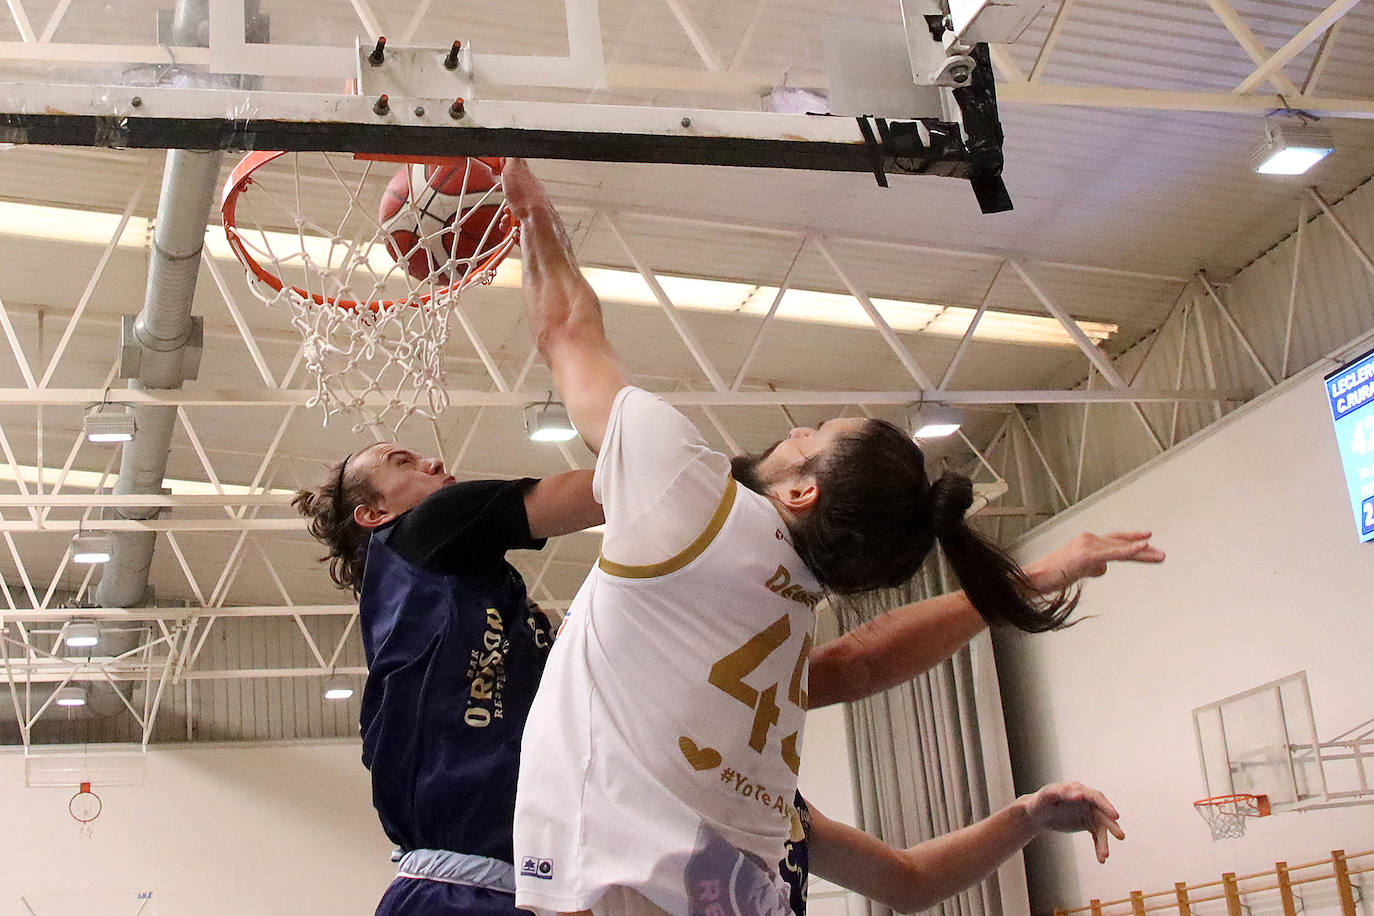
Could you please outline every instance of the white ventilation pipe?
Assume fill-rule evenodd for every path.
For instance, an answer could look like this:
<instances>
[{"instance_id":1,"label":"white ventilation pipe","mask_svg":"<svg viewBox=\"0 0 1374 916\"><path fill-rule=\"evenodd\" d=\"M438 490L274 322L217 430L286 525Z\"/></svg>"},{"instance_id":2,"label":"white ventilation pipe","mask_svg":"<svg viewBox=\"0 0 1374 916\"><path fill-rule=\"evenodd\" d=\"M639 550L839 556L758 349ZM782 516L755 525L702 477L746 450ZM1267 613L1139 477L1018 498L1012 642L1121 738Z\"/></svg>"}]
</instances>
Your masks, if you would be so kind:
<instances>
[{"instance_id":1,"label":"white ventilation pipe","mask_svg":"<svg viewBox=\"0 0 1374 916\"><path fill-rule=\"evenodd\" d=\"M136 317L125 318L120 373L135 390L178 388L198 374L201 340L200 321L190 314L210 210L219 183L222 154L217 151L168 150L154 231L144 307ZM176 420L176 407L136 406L134 412L138 432L133 440L124 445L115 494L160 494ZM111 558L93 595L99 607L125 607L144 603L156 534L152 532L115 532ZM206 0L182 0L175 13L173 35L195 44L200 27L208 20ZM155 518L159 509L115 509L119 517L131 519Z\"/></svg>"}]
</instances>

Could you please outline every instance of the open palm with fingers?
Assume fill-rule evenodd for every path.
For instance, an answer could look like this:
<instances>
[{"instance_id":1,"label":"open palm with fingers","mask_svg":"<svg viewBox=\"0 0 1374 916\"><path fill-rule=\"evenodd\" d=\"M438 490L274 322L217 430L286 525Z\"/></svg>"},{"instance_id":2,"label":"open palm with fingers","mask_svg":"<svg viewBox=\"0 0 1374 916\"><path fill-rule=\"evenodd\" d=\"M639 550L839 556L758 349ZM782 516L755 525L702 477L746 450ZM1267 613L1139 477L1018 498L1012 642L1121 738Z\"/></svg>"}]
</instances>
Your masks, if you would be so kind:
<instances>
[{"instance_id":1,"label":"open palm with fingers","mask_svg":"<svg viewBox=\"0 0 1374 916\"><path fill-rule=\"evenodd\" d=\"M1098 862L1105 862L1109 854L1109 835L1119 840L1125 840L1125 834L1118 822L1120 815L1102 792L1077 782L1049 784L1026 798L1027 810L1032 822L1038 829L1069 833L1081 831L1092 833Z\"/></svg>"},{"instance_id":2,"label":"open palm with fingers","mask_svg":"<svg viewBox=\"0 0 1374 916\"><path fill-rule=\"evenodd\" d=\"M1046 592L1058 591L1086 578L1103 576L1112 562L1123 561L1147 563L1161 563L1165 558L1164 552L1151 546L1151 531L1121 531L1102 535L1083 531L1061 547L1025 567L1025 572L1037 589Z\"/></svg>"}]
</instances>

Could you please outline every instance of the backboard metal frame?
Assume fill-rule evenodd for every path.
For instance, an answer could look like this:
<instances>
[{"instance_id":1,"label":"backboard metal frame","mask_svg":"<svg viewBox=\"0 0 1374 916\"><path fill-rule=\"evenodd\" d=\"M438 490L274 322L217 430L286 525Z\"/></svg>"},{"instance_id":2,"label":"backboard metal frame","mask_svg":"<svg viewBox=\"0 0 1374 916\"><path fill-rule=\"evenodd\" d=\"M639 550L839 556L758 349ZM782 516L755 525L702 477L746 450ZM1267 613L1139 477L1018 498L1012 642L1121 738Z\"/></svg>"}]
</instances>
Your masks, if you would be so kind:
<instances>
[{"instance_id":1,"label":"backboard metal frame","mask_svg":"<svg viewBox=\"0 0 1374 916\"><path fill-rule=\"evenodd\" d=\"M375 21L359 7L362 31L353 48L270 43L267 16L250 17L245 0L208 0L202 26L173 32L159 20L157 45L0 43L0 143L125 148L310 151L528 157L594 161L702 164L872 173L883 186L888 172L969 178L984 212L1011 209L1001 178L1002 137L988 47L943 46L934 27L928 37L929 53L947 66L907 77L928 90L914 110L838 112L836 117L763 111L739 73L724 74L720 89L736 99L736 109L652 105L561 101L558 90L652 85L657 68L643 64L608 64L602 42L598 0L564 0L568 56L483 54L460 35L430 36L462 47L461 66L437 66L449 48L408 47L409 29L400 42L385 46ZM47 65L49 82L14 81L16 70ZM519 87L550 96L545 100L503 98ZM83 74L113 66L126 68L113 78L107 73L83 83ZM941 0L923 0L936 13L948 10ZM872 41L879 41L882 24L873 24ZM338 93L321 93L320 85L340 87Z\"/></svg>"},{"instance_id":2,"label":"backboard metal frame","mask_svg":"<svg viewBox=\"0 0 1374 916\"><path fill-rule=\"evenodd\" d=\"M1267 795L1275 813L1326 801L1327 791L1306 672L1298 672L1194 709L1192 713L1206 797L1242 793ZM1300 769L1294 755L1306 753L1309 766Z\"/></svg>"},{"instance_id":3,"label":"backboard metal frame","mask_svg":"<svg viewBox=\"0 0 1374 916\"><path fill-rule=\"evenodd\" d=\"M1274 813L1323 809L1374 804L1374 717L1328 740L1319 739L1305 670L1196 708L1192 711L1204 784L1208 796L1242 793L1267 795Z\"/></svg>"}]
</instances>

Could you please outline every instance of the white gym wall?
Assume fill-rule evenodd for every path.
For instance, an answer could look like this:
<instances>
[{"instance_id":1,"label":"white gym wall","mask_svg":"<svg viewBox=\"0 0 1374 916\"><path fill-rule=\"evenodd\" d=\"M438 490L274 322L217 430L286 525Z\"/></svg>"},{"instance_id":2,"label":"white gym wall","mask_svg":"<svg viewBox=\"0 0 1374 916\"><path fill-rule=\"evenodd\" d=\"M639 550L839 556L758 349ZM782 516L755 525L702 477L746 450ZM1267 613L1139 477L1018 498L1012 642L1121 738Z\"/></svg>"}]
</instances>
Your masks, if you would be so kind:
<instances>
[{"instance_id":1,"label":"white gym wall","mask_svg":"<svg viewBox=\"0 0 1374 916\"><path fill-rule=\"evenodd\" d=\"M1325 858L1337 847L1352 852L1374 847L1374 806L1280 815L1250 823L1245 838L1214 842L1190 803L1205 793L1190 712L1195 707L1300 670L1308 673L1319 738L1327 739L1374 716L1374 630L1370 615L1374 549L1358 543L1320 375L1335 364L1318 365L1252 402L1189 442L1035 530L1017 546L1023 561L1053 548L1080 530L1152 529L1155 543L1170 554L1163 568L1121 566L1087 586L1080 614L1095 616L1066 632L1048 636L998 638L999 669L1018 789L1071 777L1103 789L1119 808L1128 837L1100 867L1083 837L1034 843L1027 856L1034 912L1169 888L1176 882L1212 881L1227 871L1242 873Z\"/></svg>"},{"instance_id":2,"label":"white gym wall","mask_svg":"<svg viewBox=\"0 0 1374 916\"><path fill-rule=\"evenodd\" d=\"M75 788L27 788L22 748L0 751L0 804L9 837L0 860L0 913L46 916L109 914L232 916L243 914L369 914L393 875L389 843L376 821L358 741L320 741L296 743L213 744L149 750L141 785L94 786L104 805L89 839L83 838L66 807ZM151 892L151 900L140 912L136 895Z\"/></svg>"},{"instance_id":3,"label":"white gym wall","mask_svg":"<svg viewBox=\"0 0 1374 916\"><path fill-rule=\"evenodd\" d=\"M852 825L856 823L853 774L850 761L843 706L833 705L808 712L798 784L799 790L809 803L830 818ZM826 881L813 878L810 887L809 916L840 916L861 912L863 898Z\"/></svg>"}]
</instances>

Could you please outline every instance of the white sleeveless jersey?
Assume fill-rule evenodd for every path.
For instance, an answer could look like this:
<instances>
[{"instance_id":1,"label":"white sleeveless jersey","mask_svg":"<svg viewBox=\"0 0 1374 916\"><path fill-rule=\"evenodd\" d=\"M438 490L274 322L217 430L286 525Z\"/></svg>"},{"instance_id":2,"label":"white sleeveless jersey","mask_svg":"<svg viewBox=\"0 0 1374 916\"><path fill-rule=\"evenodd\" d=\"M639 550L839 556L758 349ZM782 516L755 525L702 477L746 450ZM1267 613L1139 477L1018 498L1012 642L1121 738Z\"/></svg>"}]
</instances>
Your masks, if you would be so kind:
<instances>
[{"instance_id":1,"label":"white sleeveless jersey","mask_svg":"<svg viewBox=\"0 0 1374 916\"><path fill-rule=\"evenodd\" d=\"M746 913L786 912L787 895L776 872L795 819L793 803L805 714L807 665L819 587L791 546L783 523L770 501L730 480L708 528L682 552L663 563L631 568L602 559L579 591L552 652L524 737L514 835L518 906L539 911L590 910L610 888L630 888L675 916L708 911L721 878L733 881L733 894L751 898L733 909Z\"/></svg>"}]
</instances>

